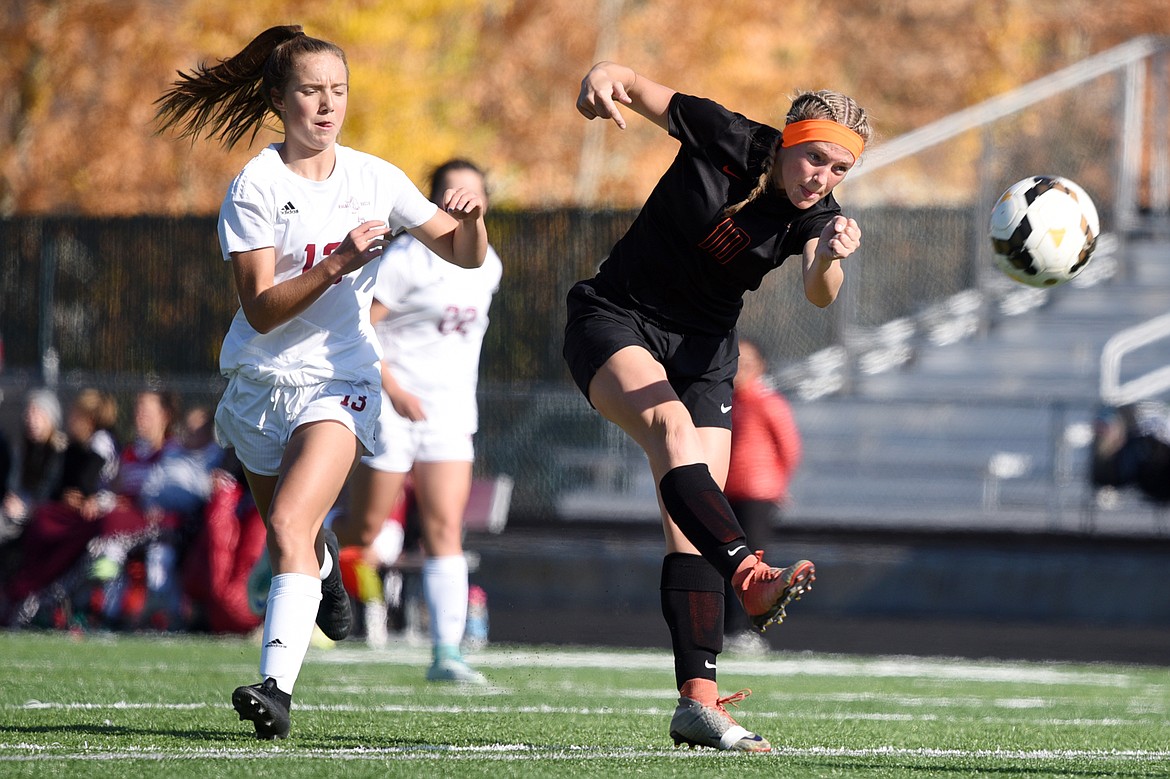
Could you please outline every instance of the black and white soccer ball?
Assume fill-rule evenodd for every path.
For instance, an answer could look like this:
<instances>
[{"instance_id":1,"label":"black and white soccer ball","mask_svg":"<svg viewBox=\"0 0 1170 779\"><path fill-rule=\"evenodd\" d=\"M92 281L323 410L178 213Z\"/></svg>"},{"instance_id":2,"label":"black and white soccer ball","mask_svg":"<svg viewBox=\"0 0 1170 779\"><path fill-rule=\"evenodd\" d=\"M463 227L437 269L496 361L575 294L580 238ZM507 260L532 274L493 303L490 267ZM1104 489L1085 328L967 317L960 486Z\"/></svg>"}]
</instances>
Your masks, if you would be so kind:
<instances>
[{"instance_id":1,"label":"black and white soccer ball","mask_svg":"<svg viewBox=\"0 0 1170 779\"><path fill-rule=\"evenodd\" d=\"M1098 213L1089 195L1075 182L1061 176L1031 176L1015 183L1001 195L991 213L990 234L996 266L1013 280L1033 287L1049 287L1069 281L1081 272L1091 259L1100 231Z\"/></svg>"}]
</instances>

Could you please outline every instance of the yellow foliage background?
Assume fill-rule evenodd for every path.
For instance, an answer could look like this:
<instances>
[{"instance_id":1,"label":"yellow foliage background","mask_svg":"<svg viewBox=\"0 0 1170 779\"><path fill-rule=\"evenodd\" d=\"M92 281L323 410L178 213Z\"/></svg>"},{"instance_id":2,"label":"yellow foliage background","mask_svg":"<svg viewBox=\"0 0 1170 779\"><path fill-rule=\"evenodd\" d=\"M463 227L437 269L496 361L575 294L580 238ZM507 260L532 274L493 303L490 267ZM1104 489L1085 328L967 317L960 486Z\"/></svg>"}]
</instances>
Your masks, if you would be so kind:
<instances>
[{"instance_id":1,"label":"yellow foliage background","mask_svg":"<svg viewBox=\"0 0 1170 779\"><path fill-rule=\"evenodd\" d=\"M852 95L871 111L880 136L890 138L1142 34L1170 34L1170 9L1153 0L890 0L791 0L784 2L681 0L352 0L342 3L217 0L23 0L0 12L0 214L214 214L229 180L260 147L280 136L264 132L253 147L226 151L207 141L191 143L153 134L154 102L179 71L236 53L259 31L276 24L300 23L309 34L335 41L346 50L351 69L351 103L341 142L387 158L422 185L431 166L456 153L474 159L490 170L496 204L528 208L561 205L633 207L645 196L677 148L659 129L634 119L627 131L582 120L573 107L581 77L596 59L613 58L681 91L708 96L758 120L779 123L795 89L835 88Z\"/></svg>"}]
</instances>

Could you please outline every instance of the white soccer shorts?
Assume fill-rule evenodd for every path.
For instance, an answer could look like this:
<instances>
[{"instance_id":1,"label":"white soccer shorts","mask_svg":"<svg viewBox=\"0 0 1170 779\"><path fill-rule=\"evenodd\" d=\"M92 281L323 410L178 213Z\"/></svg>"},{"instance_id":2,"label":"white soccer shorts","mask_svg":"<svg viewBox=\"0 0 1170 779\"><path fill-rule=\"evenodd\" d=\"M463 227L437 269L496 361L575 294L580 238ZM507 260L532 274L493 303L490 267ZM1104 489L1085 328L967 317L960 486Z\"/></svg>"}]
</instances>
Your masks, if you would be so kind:
<instances>
[{"instance_id":1,"label":"white soccer shorts","mask_svg":"<svg viewBox=\"0 0 1170 779\"><path fill-rule=\"evenodd\" d=\"M472 434L464 431L437 428L428 421L412 422L396 414L387 396L383 398L383 412L379 420L377 438L380 449L374 454L363 457L362 463L375 470L391 473L409 473L415 462L474 462L475 457Z\"/></svg>"},{"instance_id":2,"label":"white soccer shorts","mask_svg":"<svg viewBox=\"0 0 1170 779\"><path fill-rule=\"evenodd\" d=\"M338 421L354 433L366 454L377 450L377 425L381 402L379 389L338 380L305 387L280 387L258 382L236 375L230 379L217 408L215 417L216 439L223 447L235 447L237 457L246 469L259 475L274 476L278 474L283 453L294 431L303 424L322 421Z\"/></svg>"}]
</instances>

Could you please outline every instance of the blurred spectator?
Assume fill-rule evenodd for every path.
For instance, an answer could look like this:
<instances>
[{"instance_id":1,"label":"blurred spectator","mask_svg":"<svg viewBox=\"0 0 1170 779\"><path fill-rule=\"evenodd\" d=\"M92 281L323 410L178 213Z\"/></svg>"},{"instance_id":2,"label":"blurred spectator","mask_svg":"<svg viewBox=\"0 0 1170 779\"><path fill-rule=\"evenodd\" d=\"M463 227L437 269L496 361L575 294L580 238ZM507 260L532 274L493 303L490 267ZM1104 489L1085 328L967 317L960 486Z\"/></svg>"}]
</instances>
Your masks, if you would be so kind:
<instances>
[{"instance_id":1,"label":"blurred spectator","mask_svg":"<svg viewBox=\"0 0 1170 779\"><path fill-rule=\"evenodd\" d=\"M116 487L120 504L136 508L145 483L153 470L168 456L178 454L182 441L176 436L179 413L178 399L172 392L160 390L144 390L136 396L134 411L134 438L123 452Z\"/></svg>"},{"instance_id":2,"label":"blurred spectator","mask_svg":"<svg viewBox=\"0 0 1170 779\"><path fill-rule=\"evenodd\" d=\"M780 521L780 509L788 497L788 484L801 459L801 439L790 406L784 397L765 383L766 363L756 345L742 336L739 343L738 371L734 379L732 399L732 435L728 476L724 492L745 533L747 542L752 549L765 549L771 540L772 527ZM728 588L725 600L725 633L729 650L750 653L764 651L768 647L762 636L754 630L738 599Z\"/></svg>"},{"instance_id":3,"label":"blurred spectator","mask_svg":"<svg viewBox=\"0 0 1170 779\"><path fill-rule=\"evenodd\" d=\"M232 450L227 451L220 466L212 472L212 488L201 526L183 563L183 586L194 610L191 627L217 633L247 633L262 625L263 618L249 607L247 584L250 572L263 553L266 541L265 524L247 486L242 469Z\"/></svg>"},{"instance_id":4,"label":"blurred spectator","mask_svg":"<svg viewBox=\"0 0 1170 779\"><path fill-rule=\"evenodd\" d=\"M16 474L15 466L16 462L16 453L12 443L12 437L0 427L0 518L4 509L4 500L13 487ZM0 401L4 400L4 393L0 392Z\"/></svg>"},{"instance_id":5,"label":"blurred spectator","mask_svg":"<svg viewBox=\"0 0 1170 779\"><path fill-rule=\"evenodd\" d=\"M112 496L110 488L118 473L118 447L112 431L117 421L117 405L113 396L96 389L91 388L80 391L71 405L66 421L68 444L65 451L60 483L53 498L83 514L89 520L101 515L103 506L111 506Z\"/></svg>"},{"instance_id":6,"label":"blurred spectator","mask_svg":"<svg viewBox=\"0 0 1170 779\"><path fill-rule=\"evenodd\" d=\"M0 429L0 545L2 545L9 539L8 532L8 527L18 530L19 526L15 523L10 523L4 510L4 504L12 486L16 474L14 469L15 459L15 451L9 436L4 430ZM3 396L0 392L0 401Z\"/></svg>"},{"instance_id":7,"label":"blurred spectator","mask_svg":"<svg viewBox=\"0 0 1170 779\"><path fill-rule=\"evenodd\" d=\"M157 462L148 472L142 484L139 502L144 509L178 513L185 516L195 515L201 512L212 491L212 471L223 463L224 451L214 438L212 413L207 407L197 406L187 411L178 440L180 446L167 448Z\"/></svg>"},{"instance_id":8,"label":"blurred spectator","mask_svg":"<svg viewBox=\"0 0 1170 779\"><path fill-rule=\"evenodd\" d=\"M10 520L4 510L4 501L9 492L15 477L14 465L15 461L15 452L9 436L4 430L0 429L0 583L4 582L10 575L16 563L14 541L23 529L22 525L16 521ZM4 395L0 393L0 401Z\"/></svg>"},{"instance_id":9,"label":"blurred spectator","mask_svg":"<svg viewBox=\"0 0 1170 779\"><path fill-rule=\"evenodd\" d=\"M114 503L109 487L117 472L117 447L111 432L117 417L116 403L112 397L96 389L87 389L80 392L71 404L67 419L68 442L63 451L57 485L49 499L37 505L17 546L18 563L13 575L5 584L1 601L21 611L7 616L19 623L28 623L41 609L39 594L69 571L84 554L87 545L100 531L100 519ZM63 585L59 594L63 598L73 588Z\"/></svg>"},{"instance_id":10,"label":"blurred spectator","mask_svg":"<svg viewBox=\"0 0 1170 779\"><path fill-rule=\"evenodd\" d=\"M135 403L135 437L119 458L110 432L116 412L110 399L96 390L79 393L69 419L70 444L64 455L65 466L55 501L42 505L26 535L20 570L4 590L10 620L19 625L34 622L60 626L73 613L83 613L90 626L172 629L185 626L186 612L179 573L180 554L202 530L205 510L212 493L212 471L223 462L223 450L213 439L211 414L206 407L191 408L180 429L176 424L180 412L176 395L154 389L138 393Z\"/></svg>"},{"instance_id":11,"label":"blurred spectator","mask_svg":"<svg viewBox=\"0 0 1170 779\"><path fill-rule=\"evenodd\" d=\"M107 584L103 605L103 617L107 624L116 627L142 627L149 621L156 628L172 628L178 618L177 542L189 516L158 499L164 494L177 505L193 508L190 502L184 503L185 487L173 483L175 473L188 474L184 466L172 470L173 461L184 456L182 440L176 435L180 411L177 395L167 390L150 389L137 393L134 410L134 439L123 451L115 489L116 503L102 519L101 533L89 547L94 558L93 575Z\"/></svg>"},{"instance_id":12,"label":"blurred spectator","mask_svg":"<svg viewBox=\"0 0 1170 779\"><path fill-rule=\"evenodd\" d=\"M1136 486L1148 501L1163 504L1170 503L1170 407L1152 400L1119 407L1106 407L1099 412L1094 424L1094 443L1090 479L1095 488Z\"/></svg>"},{"instance_id":13,"label":"blurred spectator","mask_svg":"<svg viewBox=\"0 0 1170 779\"><path fill-rule=\"evenodd\" d=\"M50 498L59 487L64 455L67 444L67 435L62 429L62 412L60 403L55 393L48 389L38 389L28 393L23 418L23 432L20 452L13 481L3 500L3 513L6 525L16 526L17 534L36 506Z\"/></svg>"},{"instance_id":14,"label":"blurred spectator","mask_svg":"<svg viewBox=\"0 0 1170 779\"><path fill-rule=\"evenodd\" d=\"M214 439L212 411L207 407L198 406L186 411L180 433L181 447L166 451L161 459L149 472L143 484L138 504L149 514L173 517L161 536L151 541L145 549L147 602L146 608L155 627L174 628L184 626L189 617L189 604L184 603L182 569L186 552L205 529L206 512L213 488L213 473L224 461L224 450Z\"/></svg>"}]
</instances>

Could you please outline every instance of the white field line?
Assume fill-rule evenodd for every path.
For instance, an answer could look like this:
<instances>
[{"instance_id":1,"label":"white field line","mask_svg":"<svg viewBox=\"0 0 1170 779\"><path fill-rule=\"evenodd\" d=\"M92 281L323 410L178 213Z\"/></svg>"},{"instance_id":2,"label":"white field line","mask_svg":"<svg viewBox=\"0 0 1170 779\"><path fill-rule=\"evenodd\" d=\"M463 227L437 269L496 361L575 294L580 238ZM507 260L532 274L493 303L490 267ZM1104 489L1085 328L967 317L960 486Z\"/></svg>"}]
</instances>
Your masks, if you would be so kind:
<instances>
[{"instance_id":1,"label":"white field line","mask_svg":"<svg viewBox=\"0 0 1170 779\"><path fill-rule=\"evenodd\" d=\"M1097 687L1125 687L1141 683L1136 676L1124 672L1094 671L1065 664L991 661L982 662L955 658L928 658L908 656L853 657L776 652L761 658L721 657L719 664L721 671L763 677L817 676L834 678L854 676L873 678L918 678L943 682L960 681L995 683L1022 682L1045 685L1077 685ZM655 670L669 673L674 665L669 652L652 650L601 650L558 647L526 647L490 646L467 656L473 665L512 671L522 668L587 668L623 671ZM430 652L427 648L393 645L385 649L373 650L357 643L326 650L311 650L306 661L313 664L420 666L430 663ZM7 663L0 659L0 668L10 672L34 671L56 666L52 660ZM146 672L181 672L198 668L159 663L141 671ZM250 672L254 666L240 666Z\"/></svg>"},{"instance_id":2,"label":"white field line","mask_svg":"<svg viewBox=\"0 0 1170 779\"><path fill-rule=\"evenodd\" d=\"M573 761L644 758L706 758L759 760L773 758L906 758L930 760L982 760L1021 763L1063 761L1153 762L1170 761L1170 750L970 750L882 746L869 748L780 747L767 754L745 756L700 749L657 749L585 747L568 745L543 747L521 744L505 744L465 747L445 745L422 745L415 747L362 748L328 750L287 748L282 746L221 749L125 748L114 751L85 750L81 751L57 750L50 746L30 744L0 744L0 762L62 762L85 761L248 759L296 759L315 758L331 760L377 761L442 759L517 762L569 760Z\"/></svg>"},{"instance_id":3,"label":"white field line","mask_svg":"<svg viewBox=\"0 0 1170 779\"><path fill-rule=\"evenodd\" d=\"M673 704L660 707L575 707L544 705L532 706L440 705L386 704L381 705L329 704L297 704L294 710L308 712L389 714L488 715L517 714L578 716L600 716L629 715L666 717L673 711ZM832 712L809 711L801 715L804 720L834 721L967 722L1008 725L1124 727L1138 725L1160 724L1163 720L1160 716L1126 719L1114 717L1094 718L1008 717L990 716L976 717L945 716L929 713L836 711ZM79 710L83 711L156 710L180 711L210 709L230 710L230 705L217 703L184 703L180 704L119 702L105 703L81 702L62 703L30 701L24 704L0 706L0 710ZM786 711L744 711L739 713L741 719L789 719L792 715Z\"/></svg>"},{"instance_id":4,"label":"white field line","mask_svg":"<svg viewBox=\"0 0 1170 779\"><path fill-rule=\"evenodd\" d=\"M931 680L1000 683L1026 682L1031 684L1124 687L1137 683L1135 677L1125 673L1091 671L1049 663L1024 663L986 662L941 658L895 657L855 658L776 653L759 659L720 658L719 667L725 672L777 677L804 676L890 678L922 678ZM538 648L491 648L467 655L469 660L475 666L513 670L520 668L590 668L628 671L649 670L670 671L674 662L667 652L637 651L595 651L555 648L544 651ZM311 655L312 662L327 664L414 665L429 661L429 655L416 651L339 648Z\"/></svg>"}]
</instances>

